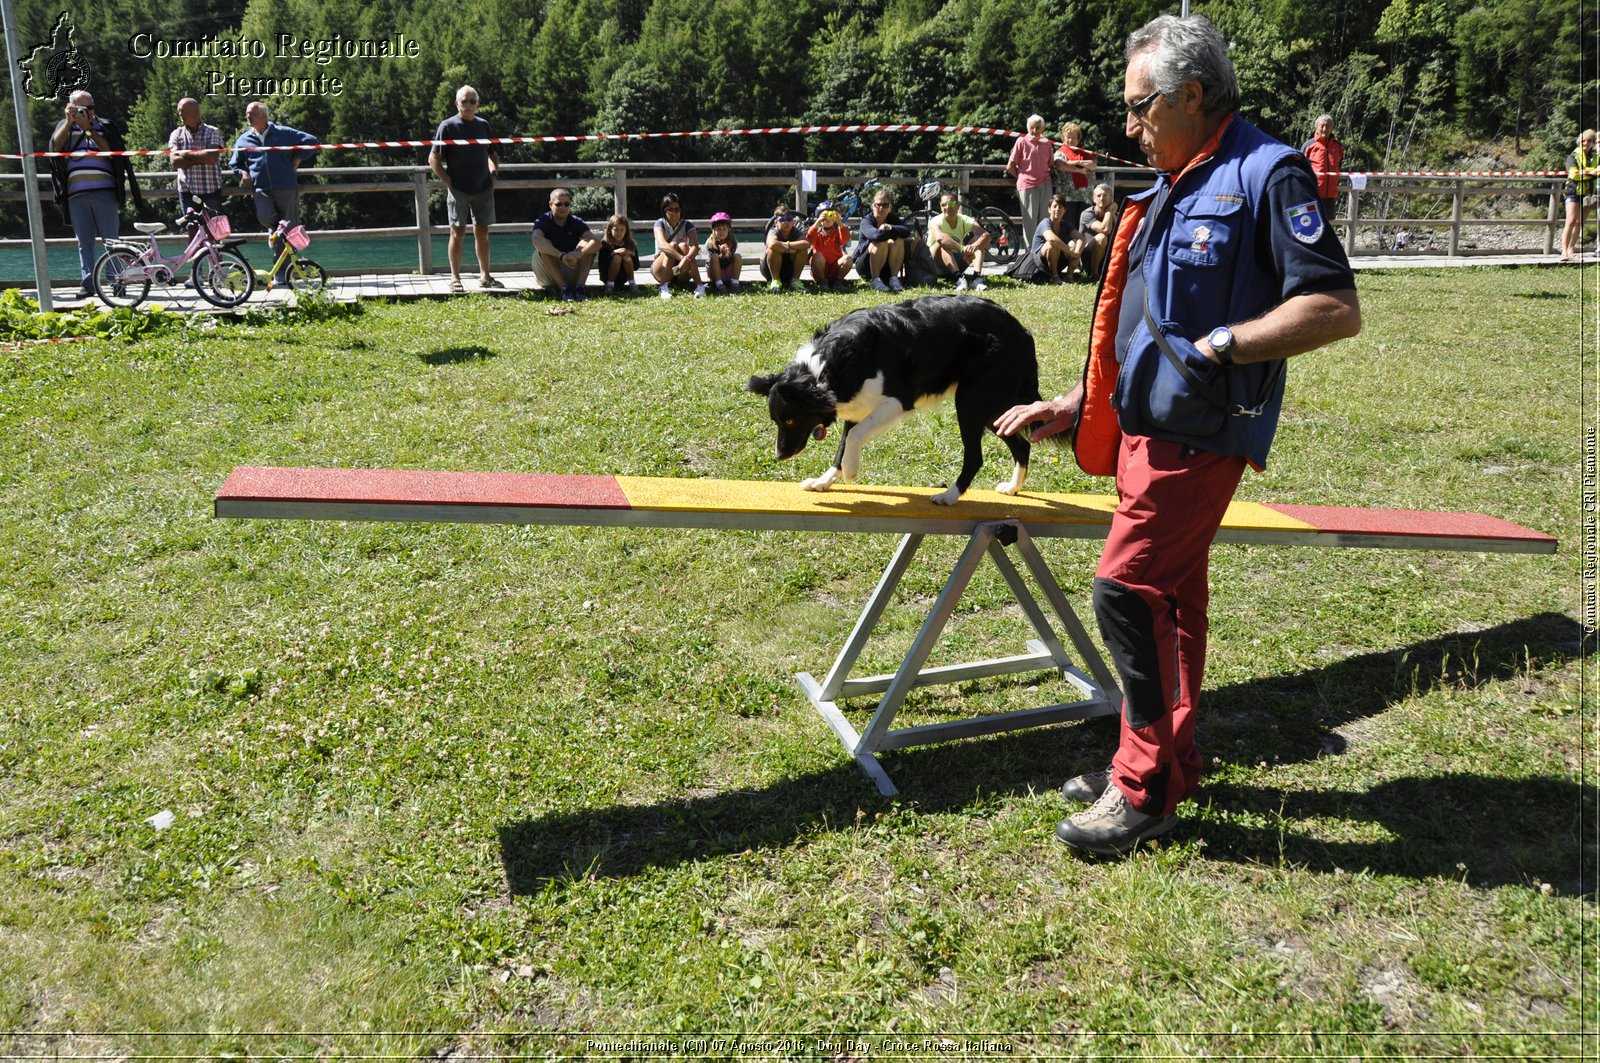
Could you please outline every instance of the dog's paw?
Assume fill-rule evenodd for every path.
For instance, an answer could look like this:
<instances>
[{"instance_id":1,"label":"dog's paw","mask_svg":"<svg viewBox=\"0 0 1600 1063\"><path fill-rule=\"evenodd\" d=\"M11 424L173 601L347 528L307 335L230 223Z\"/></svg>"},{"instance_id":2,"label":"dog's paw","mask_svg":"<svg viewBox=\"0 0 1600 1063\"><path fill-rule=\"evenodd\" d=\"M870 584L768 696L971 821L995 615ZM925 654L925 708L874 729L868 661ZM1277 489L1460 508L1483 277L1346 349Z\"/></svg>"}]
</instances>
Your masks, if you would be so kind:
<instances>
[{"instance_id":1,"label":"dog's paw","mask_svg":"<svg viewBox=\"0 0 1600 1063\"><path fill-rule=\"evenodd\" d=\"M937 505L943 505L947 506L955 504L961 496L961 490L956 486L952 485L944 491L932 497L931 501Z\"/></svg>"},{"instance_id":2,"label":"dog's paw","mask_svg":"<svg viewBox=\"0 0 1600 1063\"><path fill-rule=\"evenodd\" d=\"M1020 485L1014 480L1008 480L1001 483L997 484L995 488L996 492L1005 495L1015 495L1019 493L1020 489Z\"/></svg>"},{"instance_id":3,"label":"dog's paw","mask_svg":"<svg viewBox=\"0 0 1600 1063\"><path fill-rule=\"evenodd\" d=\"M802 480L800 485L804 491L820 491L828 489L837 480L839 469L830 467L822 476Z\"/></svg>"},{"instance_id":4,"label":"dog's paw","mask_svg":"<svg viewBox=\"0 0 1600 1063\"><path fill-rule=\"evenodd\" d=\"M853 483L859 478L860 470L860 463L859 459L852 461L847 457L838 471L840 480L847 483Z\"/></svg>"}]
</instances>

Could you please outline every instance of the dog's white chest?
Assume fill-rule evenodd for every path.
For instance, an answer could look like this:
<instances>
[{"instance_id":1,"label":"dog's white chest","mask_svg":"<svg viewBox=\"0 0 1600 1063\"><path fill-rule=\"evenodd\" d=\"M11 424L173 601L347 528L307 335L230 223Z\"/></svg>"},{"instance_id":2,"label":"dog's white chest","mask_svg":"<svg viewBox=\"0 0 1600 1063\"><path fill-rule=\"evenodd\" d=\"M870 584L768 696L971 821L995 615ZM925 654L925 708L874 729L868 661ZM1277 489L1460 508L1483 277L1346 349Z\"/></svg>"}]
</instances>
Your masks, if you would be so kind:
<instances>
[{"instance_id":1,"label":"dog's white chest","mask_svg":"<svg viewBox=\"0 0 1600 1063\"><path fill-rule=\"evenodd\" d=\"M884 391L885 376L880 372L866 381L858 392L847 400L838 404L836 412L839 419L853 423L860 423L864 421L882 405L885 400Z\"/></svg>"}]
</instances>

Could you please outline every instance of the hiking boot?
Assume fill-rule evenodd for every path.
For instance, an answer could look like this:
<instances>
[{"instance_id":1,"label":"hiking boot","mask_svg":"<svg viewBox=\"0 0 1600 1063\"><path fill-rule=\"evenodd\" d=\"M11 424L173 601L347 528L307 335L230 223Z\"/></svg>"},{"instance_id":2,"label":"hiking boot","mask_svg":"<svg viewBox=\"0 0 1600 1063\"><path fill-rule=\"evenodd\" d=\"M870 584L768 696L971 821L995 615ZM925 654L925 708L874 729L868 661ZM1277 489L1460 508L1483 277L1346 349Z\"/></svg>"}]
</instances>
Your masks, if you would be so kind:
<instances>
[{"instance_id":1,"label":"hiking boot","mask_svg":"<svg viewBox=\"0 0 1600 1063\"><path fill-rule=\"evenodd\" d=\"M1087 809L1058 823L1055 834L1059 841L1077 850L1102 855L1121 855L1131 851L1142 842L1166 834L1179 823L1176 813L1164 816L1148 815L1135 810L1117 786L1109 784L1097 801Z\"/></svg>"},{"instance_id":2,"label":"hiking boot","mask_svg":"<svg viewBox=\"0 0 1600 1063\"><path fill-rule=\"evenodd\" d=\"M1061 788L1062 796L1069 801L1085 803L1092 803L1100 798L1110 784L1112 770L1109 765L1102 769L1081 774L1066 781Z\"/></svg>"},{"instance_id":3,"label":"hiking boot","mask_svg":"<svg viewBox=\"0 0 1600 1063\"><path fill-rule=\"evenodd\" d=\"M903 285L898 276L893 276L888 279L888 286L891 291L896 292L903 292Z\"/></svg>"},{"instance_id":4,"label":"hiking boot","mask_svg":"<svg viewBox=\"0 0 1600 1063\"><path fill-rule=\"evenodd\" d=\"M870 285L874 290L887 292L892 290L881 278L875 277L871 280Z\"/></svg>"}]
</instances>

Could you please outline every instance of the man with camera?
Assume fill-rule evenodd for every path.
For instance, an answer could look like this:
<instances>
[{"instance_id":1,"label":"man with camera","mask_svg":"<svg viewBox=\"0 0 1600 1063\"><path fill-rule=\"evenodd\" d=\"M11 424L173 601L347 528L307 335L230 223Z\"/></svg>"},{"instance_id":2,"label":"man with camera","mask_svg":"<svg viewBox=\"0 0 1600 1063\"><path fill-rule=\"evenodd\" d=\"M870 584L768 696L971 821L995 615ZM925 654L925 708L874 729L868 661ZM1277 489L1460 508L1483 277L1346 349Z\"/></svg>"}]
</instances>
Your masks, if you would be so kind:
<instances>
[{"instance_id":1,"label":"man with camera","mask_svg":"<svg viewBox=\"0 0 1600 1063\"><path fill-rule=\"evenodd\" d=\"M56 202L71 225L77 240L80 266L80 285L76 297L86 298L92 294L92 275L98 252L97 241L114 239L119 233L119 210L124 198L123 180L132 190L136 209L143 210L142 198L127 156L93 154L51 158L51 173ZM52 152L107 152L127 150L121 130L110 118L98 116L92 94L81 89L70 96L62 121L57 124L49 140Z\"/></svg>"}]
</instances>

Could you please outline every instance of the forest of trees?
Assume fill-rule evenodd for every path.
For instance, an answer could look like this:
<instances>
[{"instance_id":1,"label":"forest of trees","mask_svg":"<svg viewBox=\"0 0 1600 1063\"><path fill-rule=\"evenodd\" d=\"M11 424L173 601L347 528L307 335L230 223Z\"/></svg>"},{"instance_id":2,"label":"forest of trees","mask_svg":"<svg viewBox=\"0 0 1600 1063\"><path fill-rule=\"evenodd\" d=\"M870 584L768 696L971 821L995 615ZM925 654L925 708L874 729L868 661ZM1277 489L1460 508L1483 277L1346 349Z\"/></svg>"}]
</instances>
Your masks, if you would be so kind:
<instances>
[{"instance_id":1,"label":"forest of trees","mask_svg":"<svg viewBox=\"0 0 1600 1063\"><path fill-rule=\"evenodd\" d=\"M82 0L70 8L100 110L123 117L132 147L162 147L180 97L194 94L229 142L242 128L246 95L206 94L217 71L243 78L339 77L340 94L265 96L275 119L334 141L425 137L450 112L454 87L469 81L483 93L483 115L500 135L665 131L854 121L965 124L1019 129L1029 112L1084 125L1087 145L1128 159L1140 156L1123 134L1121 45L1131 28L1178 5L1150 0L177 0ZM1233 42L1246 116L1290 144L1303 143L1317 113L1332 113L1350 165L1377 170L1434 167L1493 142L1506 163L1542 169L1560 164L1577 130L1595 124L1597 38L1594 9L1575 0L1351 0L1322 4L1274 0L1196 0L1193 11L1210 17ZM504 153L512 161L691 160L999 162L1010 144L989 136L825 135L518 145ZM313 40L411 38L417 55L384 59L275 57L278 34ZM149 55L151 41L190 42L263 42L265 58L175 58ZM15 0L22 51L49 40L60 0ZM328 152L323 165L422 161L424 151ZM41 141L60 113L60 102L31 100L33 137ZM317 197L320 212L351 211L353 197ZM0 212L0 228L19 235L21 211ZM16 150L8 105L0 146ZM323 216L319 224L354 224L362 219Z\"/></svg>"}]
</instances>

